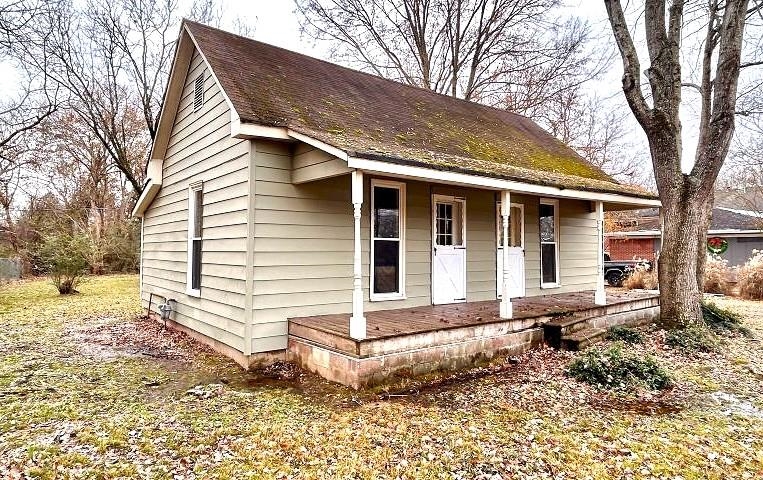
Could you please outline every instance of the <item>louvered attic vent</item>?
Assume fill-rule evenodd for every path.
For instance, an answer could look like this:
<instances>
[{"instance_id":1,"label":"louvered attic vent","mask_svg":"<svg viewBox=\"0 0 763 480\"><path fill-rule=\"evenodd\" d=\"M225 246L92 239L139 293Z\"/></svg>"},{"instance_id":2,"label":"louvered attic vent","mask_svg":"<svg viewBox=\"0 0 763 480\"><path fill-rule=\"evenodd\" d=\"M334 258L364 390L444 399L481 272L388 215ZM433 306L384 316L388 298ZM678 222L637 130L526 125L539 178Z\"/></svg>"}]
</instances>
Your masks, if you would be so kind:
<instances>
[{"instance_id":1,"label":"louvered attic vent","mask_svg":"<svg viewBox=\"0 0 763 480\"><path fill-rule=\"evenodd\" d=\"M194 85L194 111L198 111L202 106L204 102L204 78L203 73L196 78Z\"/></svg>"}]
</instances>

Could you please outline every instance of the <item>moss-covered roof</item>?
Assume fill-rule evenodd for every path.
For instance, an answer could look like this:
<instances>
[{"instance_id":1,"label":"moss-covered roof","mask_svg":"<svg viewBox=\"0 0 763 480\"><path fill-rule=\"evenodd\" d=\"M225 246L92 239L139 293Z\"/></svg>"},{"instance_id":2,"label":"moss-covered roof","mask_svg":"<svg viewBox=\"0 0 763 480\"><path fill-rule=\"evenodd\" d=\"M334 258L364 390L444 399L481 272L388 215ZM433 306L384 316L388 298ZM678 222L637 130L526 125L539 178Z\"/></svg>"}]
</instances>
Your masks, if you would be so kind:
<instances>
[{"instance_id":1,"label":"moss-covered roof","mask_svg":"<svg viewBox=\"0 0 763 480\"><path fill-rule=\"evenodd\" d=\"M620 184L527 118L507 111L439 94L347 68L186 20L187 26L242 121L269 126L286 127L363 158L373 158L553 186L652 197L647 192Z\"/></svg>"}]
</instances>

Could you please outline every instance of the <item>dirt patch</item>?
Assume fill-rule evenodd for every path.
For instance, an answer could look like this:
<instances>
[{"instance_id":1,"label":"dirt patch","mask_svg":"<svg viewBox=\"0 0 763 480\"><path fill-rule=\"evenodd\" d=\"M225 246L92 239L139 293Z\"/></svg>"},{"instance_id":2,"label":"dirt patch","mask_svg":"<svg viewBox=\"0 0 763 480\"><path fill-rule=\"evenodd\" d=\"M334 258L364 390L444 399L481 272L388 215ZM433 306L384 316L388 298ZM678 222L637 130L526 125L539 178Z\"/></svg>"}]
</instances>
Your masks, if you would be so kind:
<instances>
[{"instance_id":1,"label":"dirt patch","mask_svg":"<svg viewBox=\"0 0 763 480\"><path fill-rule=\"evenodd\" d=\"M211 353L211 349L202 344L195 342L182 332L167 329L153 320L145 319L136 319L132 321L121 321L117 319L105 317L89 322L87 327L69 330L67 334L76 345L82 355L98 360L105 361L121 358L152 358L185 362L190 362L196 354L202 352Z\"/></svg>"}]
</instances>

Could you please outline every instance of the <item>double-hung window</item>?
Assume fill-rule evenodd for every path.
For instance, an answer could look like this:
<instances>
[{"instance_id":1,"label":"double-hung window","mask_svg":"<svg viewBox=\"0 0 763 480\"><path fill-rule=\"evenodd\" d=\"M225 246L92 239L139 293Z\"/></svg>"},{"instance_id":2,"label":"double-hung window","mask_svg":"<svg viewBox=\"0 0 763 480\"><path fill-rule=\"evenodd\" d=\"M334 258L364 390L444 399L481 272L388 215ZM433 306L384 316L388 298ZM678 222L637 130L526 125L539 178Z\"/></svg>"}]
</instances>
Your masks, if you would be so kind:
<instances>
[{"instance_id":1,"label":"double-hung window","mask_svg":"<svg viewBox=\"0 0 763 480\"><path fill-rule=\"evenodd\" d=\"M188 254L187 277L187 294L194 296L200 296L201 284L201 275L202 235L203 227L202 223L203 215L203 191L201 183L195 183L189 186L188 223Z\"/></svg>"},{"instance_id":2,"label":"double-hung window","mask_svg":"<svg viewBox=\"0 0 763 480\"><path fill-rule=\"evenodd\" d=\"M404 299L405 278L404 269L405 245L405 183L376 180L372 180L371 187L371 287L370 300L375 300Z\"/></svg>"},{"instance_id":3,"label":"double-hung window","mask_svg":"<svg viewBox=\"0 0 763 480\"><path fill-rule=\"evenodd\" d=\"M558 211L559 205L558 200L545 199L541 199L539 207L539 216L541 259L541 288L551 288L560 286L559 275L559 224Z\"/></svg>"}]
</instances>

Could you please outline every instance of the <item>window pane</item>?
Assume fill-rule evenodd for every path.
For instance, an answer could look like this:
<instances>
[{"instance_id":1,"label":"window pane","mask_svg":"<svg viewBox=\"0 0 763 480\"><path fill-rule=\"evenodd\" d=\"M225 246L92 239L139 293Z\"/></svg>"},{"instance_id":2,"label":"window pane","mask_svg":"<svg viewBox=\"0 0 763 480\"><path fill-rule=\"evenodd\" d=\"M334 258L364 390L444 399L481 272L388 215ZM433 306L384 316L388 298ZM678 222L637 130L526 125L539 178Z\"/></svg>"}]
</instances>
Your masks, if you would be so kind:
<instances>
[{"instance_id":1,"label":"window pane","mask_svg":"<svg viewBox=\"0 0 763 480\"><path fill-rule=\"evenodd\" d=\"M202 242L201 240L193 240L192 243L193 250L192 253L192 262L191 266L192 270L191 275L191 289L200 289L201 277L201 264Z\"/></svg>"},{"instance_id":2,"label":"window pane","mask_svg":"<svg viewBox=\"0 0 763 480\"><path fill-rule=\"evenodd\" d=\"M374 293L392 293L399 292L399 276L398 272L399 266L399 242L386 240L374 240Z\"/></svg>"},{"instance_id":3,"label":"window pane","mask_svg":"<svg viewBox=\"0 0 763 480\"><path fill-rule=\"evenodd\" d=\"M541 256L542 278L542 283L557 283L556 272L556 244L550 243L552 244L541 244Z\"/></svg>"},{"instance_id":4,"label":"window pane","mask_svg":"<svg viewBox=\"0 0 763 480\"><path fill-rule=\"evenodd\" d=\"M515 247L522 247L522 218L521 209L518 207L511 207L510 211L509 232L510 246Z\"/></svg>"},{"instance_id":5,"label":"window pane","mask_svg":"<svg viewBox=\"0 0 763 480\"><path fill-rule=\"evenodd\" d=\"M399 225L400 207L399 190L395 188L388 188L375 186L373 190L374 194L374 235L378 238L399 238Z\"/></svg>"},{"instance_id":6,"label":"window pane","mask_svg":"<svg viewBox=\"0 0 763 480\"><path fill-rule=\"evenodd\" d=\"M193 192L194 196L194 229L193 236L199 239L202 235L202 229L203 207L203 199L201 190L196 190Z\"/></svg>"},{"instance_id":7,"label":"window pane","mask_svg":"<svg viewBox=\"0 0 763 480\"><path fill-rule=\"evenodd\" d=\"M540 206L540 229L541 241L546 242L553 242L555 239L555 223L554 219L555 211L554 205L542 204Z\"/></svg>"},{"instance_id":8,"label":"window pane","mask_svg":"<svg viewBox=\"0 0 763 480\"><path fill-rule=\"evenodd\" d=\"M463 245L463 241L462 237L463 231L463 213L462 211L463 207L463 203L459 202L456 202L453 207L453 219L451 223L451 230L450 232L453 236L453 245Z\"/></svg>"}]
</instances>

